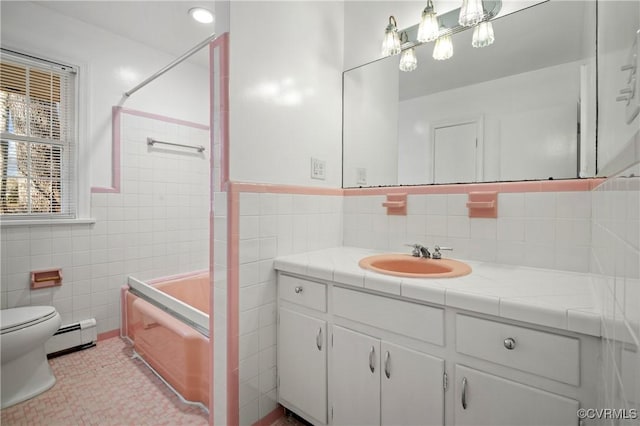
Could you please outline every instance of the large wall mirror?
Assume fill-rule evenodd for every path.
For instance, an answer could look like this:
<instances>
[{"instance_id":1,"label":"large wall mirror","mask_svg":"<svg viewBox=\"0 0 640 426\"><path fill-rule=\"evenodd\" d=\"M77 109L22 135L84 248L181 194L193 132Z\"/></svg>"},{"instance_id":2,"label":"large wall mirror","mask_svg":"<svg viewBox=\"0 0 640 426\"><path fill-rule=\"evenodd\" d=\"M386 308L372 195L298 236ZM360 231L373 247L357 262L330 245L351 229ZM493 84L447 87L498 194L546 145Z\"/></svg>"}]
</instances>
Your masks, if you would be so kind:
<instances>
[{"instance_id":1,"label":"large wall mirror","mask_svg":"<svg viewBox=\"0 0 640 426\"><path fill-rule=\"evenodd\" d=\"M433 43L425 43L415 48L419 66L412 72L399 71L399 56L388 57L344 72L343 173L343 187L350 187L559 179L595 176L596 127L596 3L591 1L563 1L551 0L492 20L496 42L484 48L471 47L472 29L453 34L454 56L447 60L437 61L431 58Z\"/></svg>"}]
</instances>

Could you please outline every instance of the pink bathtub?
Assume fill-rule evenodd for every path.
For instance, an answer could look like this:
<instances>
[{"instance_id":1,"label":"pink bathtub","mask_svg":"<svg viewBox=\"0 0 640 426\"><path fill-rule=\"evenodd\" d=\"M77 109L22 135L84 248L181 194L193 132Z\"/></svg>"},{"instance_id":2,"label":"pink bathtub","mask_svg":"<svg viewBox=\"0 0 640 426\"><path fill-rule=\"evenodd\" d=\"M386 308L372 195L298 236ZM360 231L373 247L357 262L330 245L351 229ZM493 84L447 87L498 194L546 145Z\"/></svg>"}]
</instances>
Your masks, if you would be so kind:
<instances>
[{"instance_id":1,"label":"pink bathtub","mask_svg":"<svg viewBox=\"0 0 640 426\"><path fill-rule=\"evenodd\" d=\"M126 334L133 342L135 351L178 392L187 400L209 405L210 361L209 339L191 327L153 305L125 290L126 325L125 330ZM210 295L209 273L203 273L196 275L163 281L156 280L150 285L208 315Z\"/></svg>"}]
</instances>

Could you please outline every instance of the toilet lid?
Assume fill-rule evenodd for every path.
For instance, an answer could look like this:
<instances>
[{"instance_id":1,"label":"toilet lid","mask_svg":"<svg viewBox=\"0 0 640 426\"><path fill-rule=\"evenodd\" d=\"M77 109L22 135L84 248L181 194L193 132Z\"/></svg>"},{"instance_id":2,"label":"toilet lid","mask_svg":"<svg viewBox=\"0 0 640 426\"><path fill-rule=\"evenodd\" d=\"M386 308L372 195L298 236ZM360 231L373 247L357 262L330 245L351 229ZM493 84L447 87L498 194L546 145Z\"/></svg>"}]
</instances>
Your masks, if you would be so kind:
<instances>
[{"instance_id":1,"label":"toilet lid","mask_svg":"<svg viewBox=\"0 0 640 426\"><path fill-rule=\"evenodd\" d=\"M12 331L44 321L53 317L56 315L56 309L51 306L28 306L24 307L13 308L0 310L0 321L1 333L4 333Z\"/></svg>"}]
</instances>

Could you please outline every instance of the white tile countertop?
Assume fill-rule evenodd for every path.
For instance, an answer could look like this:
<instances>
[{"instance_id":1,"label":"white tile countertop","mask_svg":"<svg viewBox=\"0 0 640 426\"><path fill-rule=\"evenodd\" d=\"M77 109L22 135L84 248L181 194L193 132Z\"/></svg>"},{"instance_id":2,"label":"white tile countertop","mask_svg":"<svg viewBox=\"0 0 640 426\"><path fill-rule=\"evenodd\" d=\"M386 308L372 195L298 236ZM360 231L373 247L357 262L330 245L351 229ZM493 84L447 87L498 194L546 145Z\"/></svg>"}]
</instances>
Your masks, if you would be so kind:
<instances>
[{"instance_id":1,"label":"white tile countertop","mask_svg":"<svg viewBox=\"0 0 640 426\"><path fill-rule=\"evenodd\" d=\"M363 269L358 266L359 259L381 252L353 247L336 247L275 258L275 269L281 271L396 295L412 299L530 323L595 336L601 336L601 314L592 289L592 282L589 274L462 260L473 268L470 275L455 278L423 279L390 276Z\"/></svg>"}]
</instances>

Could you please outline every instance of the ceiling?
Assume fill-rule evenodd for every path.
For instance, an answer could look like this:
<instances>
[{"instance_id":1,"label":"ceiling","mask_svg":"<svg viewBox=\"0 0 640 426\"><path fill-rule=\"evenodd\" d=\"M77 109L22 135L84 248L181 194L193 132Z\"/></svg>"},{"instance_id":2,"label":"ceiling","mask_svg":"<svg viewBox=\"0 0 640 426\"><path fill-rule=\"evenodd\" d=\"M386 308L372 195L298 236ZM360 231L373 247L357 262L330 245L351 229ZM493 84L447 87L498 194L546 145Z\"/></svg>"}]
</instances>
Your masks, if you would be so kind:
<instances>
[{"instance_id":1,"label":"ceiling","mask_svg":"<svg viewBox=\"0 0 640 426\"><path fill-rule=\"evenodd\" d=\"M189 9L196 6L202 6L214 12L214 1L198 1L184 0L182 1L36 1L34 3L49 9L101 28L167 53L176 57L181 55L214 32L214 24L201 24L194 21L188 13ZM190 62L208 68L208 58L207 49L203 49L190 58Z\"/></svg>"}]
</instances>

